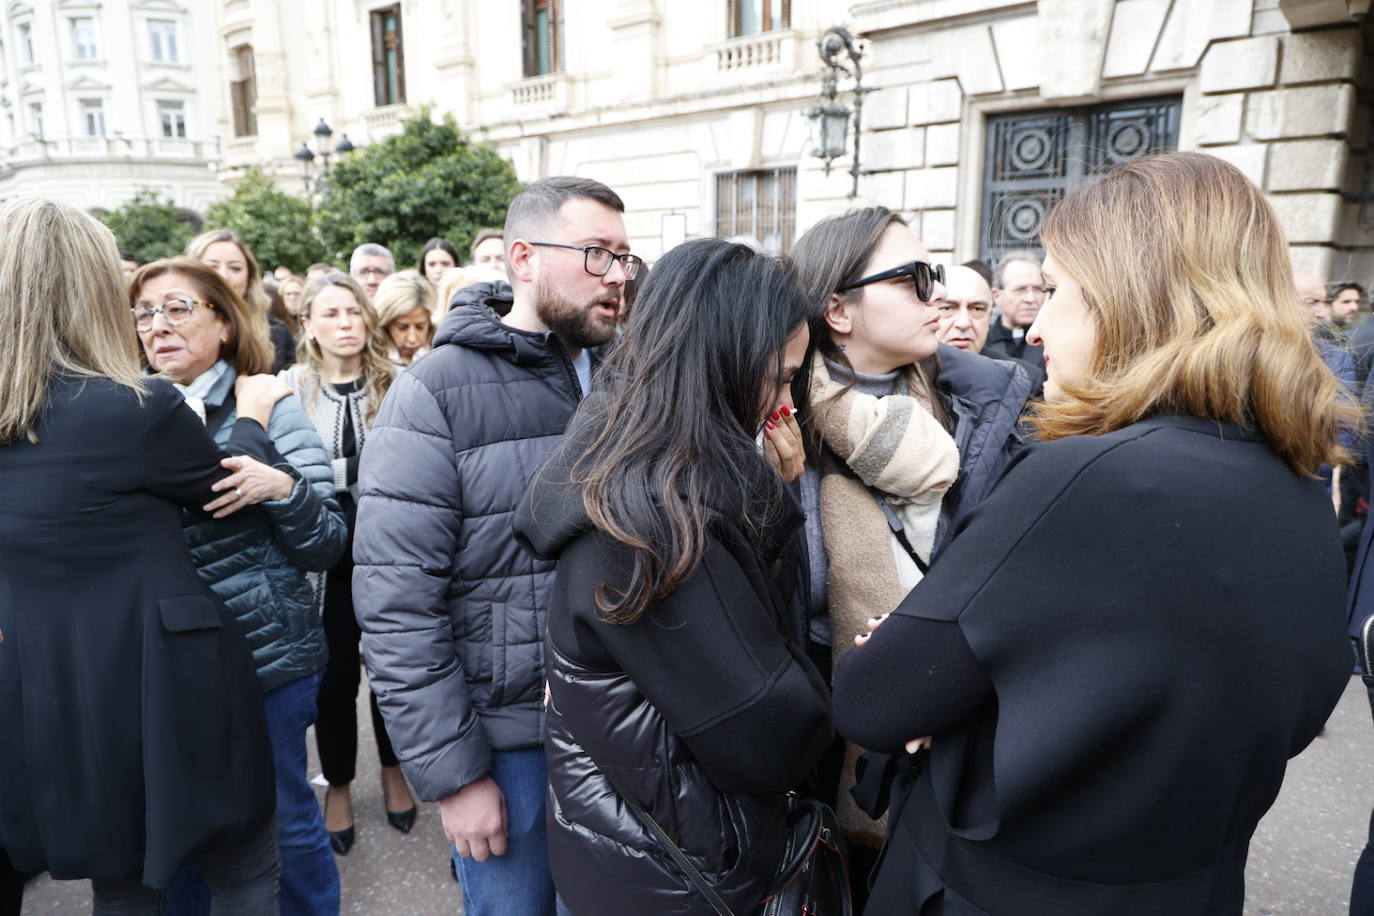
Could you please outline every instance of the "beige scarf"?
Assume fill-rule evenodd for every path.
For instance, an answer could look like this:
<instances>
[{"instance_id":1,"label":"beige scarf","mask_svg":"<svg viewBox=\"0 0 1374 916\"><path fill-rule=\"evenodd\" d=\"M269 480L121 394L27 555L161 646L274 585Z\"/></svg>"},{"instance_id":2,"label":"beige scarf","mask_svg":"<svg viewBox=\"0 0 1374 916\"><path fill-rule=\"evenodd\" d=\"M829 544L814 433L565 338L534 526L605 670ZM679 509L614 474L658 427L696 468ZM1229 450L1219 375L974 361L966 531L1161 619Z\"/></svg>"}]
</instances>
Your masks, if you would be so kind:
<instances>
[{"instance_id":1,"label":"beige scarf","mask_svg":"<svg viewBox=\"0 0 1374 916\"><path fill-rule=\"evenodd\" d=\"M922 575L894 535L869 487L881 492L901 520L909 542L923 559L930 559L943 496L958 476L959 457L955 441L931 412L914 372L908 375L908 393L878 397L847 388L833 379L819 353L812 368L812 416L826 445L851 473L822 468L820 499L824 539L829 560L828 596L834 660L854 646L854 636L867 632L865 620L892 611ZM847 836L869 845L881 846L885 832L885 819L875 822L856 806L847 790L854 784L854 764L862 749L849 744L840 788L839 817Z\"/></svg>"}]
</instances>

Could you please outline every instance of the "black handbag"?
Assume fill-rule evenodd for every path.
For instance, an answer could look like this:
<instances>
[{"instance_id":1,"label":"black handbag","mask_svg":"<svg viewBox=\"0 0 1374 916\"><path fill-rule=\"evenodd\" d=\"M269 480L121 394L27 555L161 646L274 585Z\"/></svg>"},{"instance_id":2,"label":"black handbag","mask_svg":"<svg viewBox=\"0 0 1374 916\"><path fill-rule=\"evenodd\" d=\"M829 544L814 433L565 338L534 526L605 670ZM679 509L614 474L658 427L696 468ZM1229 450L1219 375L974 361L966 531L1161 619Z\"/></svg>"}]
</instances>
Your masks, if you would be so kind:
<instances>
[{"instance_id":1,"label":"black handbag","mask_svg":"<svg viewBox=\"0 0 1374 916\"><path fill-rule=\"evenodd\" d=\"M1362 679L1367 689L1372 713L1374 713L1374 614L1363 621L1359 635L1355 640L1357 663L1361 670Z\"/></svg>"},{"instance_id":2,"label":"black handbag","mask_svg":"<svg viewBox=\"0 0 1374 916\"><path fill-rule=\"evenodd\" d=\"M846 850L835 812L828 806L815 800L789 795L788 831L783 855L766 895L759 903L756 912L760 916L852 916L852 901L849 881ZM625 803L652 830L676 865L696 891L709 903L716 916L736 916L661 826L638 804L627 798Z\"/></svg>"}]
</instances>

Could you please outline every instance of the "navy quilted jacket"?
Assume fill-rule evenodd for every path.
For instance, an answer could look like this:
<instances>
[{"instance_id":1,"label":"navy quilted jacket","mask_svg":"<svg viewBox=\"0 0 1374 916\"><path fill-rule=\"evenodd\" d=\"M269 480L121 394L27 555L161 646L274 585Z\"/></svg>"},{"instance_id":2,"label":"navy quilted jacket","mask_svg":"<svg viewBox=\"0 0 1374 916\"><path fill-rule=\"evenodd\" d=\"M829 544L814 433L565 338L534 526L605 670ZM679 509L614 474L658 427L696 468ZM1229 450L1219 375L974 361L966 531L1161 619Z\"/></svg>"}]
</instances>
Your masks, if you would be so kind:
<instances>
[{"instance_id":1,"label":"navy quilted jacket","mask_svg":"<svg viewBox=\"0 0 1374 916\"><path fill-rule=\"evenodd\" d=\"M199 575L232 611L251 649L263 692L322 669L327 653L320 618L322 599L306 574L331 568L344 550L348 533L336 498L330 461L315 429L294 395L279 400L272 412L266 436L290 465L284 467L298 482L286 500L266 502L221 520L203 520L183 510L183 525ZM212 413L232 395L236 372L230 367L205 397L206 410ZM237 413L232 406L214 435L220 446L227 446Z\"/></svg>"},{"instance_id":2,"label":"navy quilted jacket","mask_svg":"<svg viewBox=\"0 0 1374 916\"><path fill-rule=\"evenodd\" d=\"M561 437L582 396L568 353L554 335L520 331L502 324L494 311L482 304L457 304L448 312L431 352L398 376L381 406L361 459L360 496L354 544L354 602L371 682L395 750L421 800L436 801L491 773L492 752L542 746L544 669L542 642L554 564L526 554L515 542L511 520L529 480Z\"/></svg>"}]
</instances>

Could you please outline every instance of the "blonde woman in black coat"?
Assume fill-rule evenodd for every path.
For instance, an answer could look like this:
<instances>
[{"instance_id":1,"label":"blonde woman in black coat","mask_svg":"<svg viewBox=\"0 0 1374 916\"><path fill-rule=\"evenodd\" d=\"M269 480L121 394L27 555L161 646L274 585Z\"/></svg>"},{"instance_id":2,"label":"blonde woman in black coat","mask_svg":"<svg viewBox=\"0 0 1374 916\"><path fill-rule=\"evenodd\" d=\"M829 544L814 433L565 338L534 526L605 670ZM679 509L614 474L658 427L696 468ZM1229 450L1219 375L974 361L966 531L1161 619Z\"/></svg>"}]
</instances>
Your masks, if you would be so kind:
<instances>
[{"instance_id":1,"label":"blonde woman in black coat","mask_svg":"<svg viewBox=\"0 0 1374 916\"><path fill-rule=\"evenodd\" d=\"M1351 665L1344 625L1344 561L1330 501L1315 474L1322 463L1343 461L1336 433L1353 414L1301 325L1283 233L1264 196L1235 167L1203 154L1171 152L1123 166L1061 202L1045 225L1047 299L1027 339L1043 349L1048 379L1036 422L1043 442L1021 458L901 605L836 666L835 713L840 732L866 747L901 756L914 738L932 736L928 762L894 759L888 849L876 871L869 912L974 916L1060 916L1064 914L1239 916L1244 904L1244 867L1251 834L1279 791L1287 761L1313 740L1344 689Z\"/></svg>"},{"instance_id":2,"label":"blonde woman in black coat","mask_svg":"<svg viewBox=\"0 0 1374 916\"><path fill-rule=\"evenodd\" d=\"M49 870L57 879L92 878L96 913L157 913L164 889L186 860L200 861L216 895L216 914L277 913L277 855L273 829L273 774L262 704L249 651L222 605L199 580L181 528L181 508L196 511L232 493L226 516L267 498L262 466L250 458L226 458L169 382L143 377L113 238L106 228L79 210L47 201L19 199L0 208L0 323L8 330L0 361L0 577L0 842L19 871ZM155 321L174 321L203 303L163 303ZM245 426L236 442L266 448L265 434Z\"/></svg>"}]
</instances>

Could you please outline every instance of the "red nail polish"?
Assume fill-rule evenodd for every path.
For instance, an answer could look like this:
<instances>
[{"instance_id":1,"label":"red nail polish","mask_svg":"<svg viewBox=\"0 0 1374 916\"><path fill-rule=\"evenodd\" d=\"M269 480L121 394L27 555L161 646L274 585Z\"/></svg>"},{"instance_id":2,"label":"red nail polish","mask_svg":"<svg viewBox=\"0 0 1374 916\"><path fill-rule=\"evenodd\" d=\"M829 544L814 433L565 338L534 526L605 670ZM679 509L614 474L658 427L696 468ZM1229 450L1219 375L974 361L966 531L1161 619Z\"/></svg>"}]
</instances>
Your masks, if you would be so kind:
<instances>
[{"instance_id":1,"label":"red nail polish","mask_svg":"<svg viewBox=\"0 0 1374 916\"><path fill-rule=\"evenodd\" d=\"M776 428L772 421L766 421L765 426L767 430L772 430Z\"/></svg>"},{"instance_id":2,"label":"red nail polish","mask_svg":"<svg viewBox=\"0 0 1374 916\"><path fill-rule=\"evenodd\" d=\"M778 411L774 410L771 415L772 420L776 421L780 419L780 415Z\"/></svg>"},{"instance_id":3,"label":"red nail polish","mask_svg":"<svg viewBox=\"0 0 1374 916\"><path fill-rule=\"evenodd\" d=\"M784 405L781 409L781 412L784 417L791 417L791 411L788 406Z\"/></svg>"}]
</instances>

